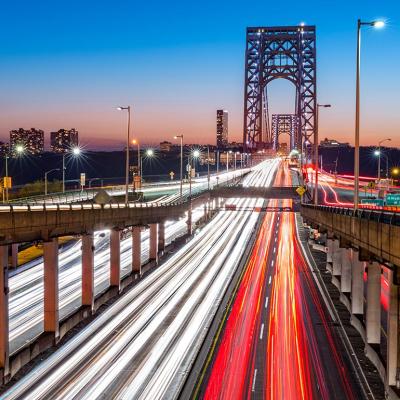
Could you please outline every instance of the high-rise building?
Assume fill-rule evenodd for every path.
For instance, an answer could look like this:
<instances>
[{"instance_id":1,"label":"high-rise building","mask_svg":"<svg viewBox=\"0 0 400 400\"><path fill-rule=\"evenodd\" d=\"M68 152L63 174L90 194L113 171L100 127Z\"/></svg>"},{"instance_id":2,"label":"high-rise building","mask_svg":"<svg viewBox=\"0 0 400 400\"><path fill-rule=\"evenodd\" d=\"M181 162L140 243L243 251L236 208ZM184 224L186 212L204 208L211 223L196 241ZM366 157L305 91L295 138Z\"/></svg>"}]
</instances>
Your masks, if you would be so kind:
<instances>
[{"instance_id":1,"label":"high-rise building","mask_svg":"<svg viewBox=\"0 0 400 400\"><path fill-rule=\"evenodd\" d=\"M25 153L33 155L39 154L44 151L44 131L39 129L31 128L30 130L26 130L22 128L17 129L19 130L14 130L10 131L10 149L11 155L16 155L16 148L18 145L23 146Z\"/></svg>"},{"instance_id":2,"label":"high-rise building","mask_svg":"<svg viewBox=\"0 0 400 400\"><path fill-rule=\"evenodd\" d=\"M224 110L217 110L217 125L216 144L218 149L225 148L228 144L228 111Z\"/></svg>"},{"instance_id":3,"label":"high-rise building","mask_svg":"<svg viewBox=\"0 0 400 400\"><path fill-rule=\"evenodd\" d=\"M8 143L3 143L5 142L0 141L0 157L5 157L8 153L9 147Z\"/></svg>"},{"instance_id":4,"label":"high-rise building","mask_svg":"<svg viewBox=\"0 0 400 400\"><path fill-rule=\"evenodd\" d=\"M68 151L71 147L78 146L79 141L78 140L78 131L73 128L69 130L61 129L56 132L51 132L50 136L51 146L51 151L58 153L62 153Z\"/></svg>"}]
</instances>

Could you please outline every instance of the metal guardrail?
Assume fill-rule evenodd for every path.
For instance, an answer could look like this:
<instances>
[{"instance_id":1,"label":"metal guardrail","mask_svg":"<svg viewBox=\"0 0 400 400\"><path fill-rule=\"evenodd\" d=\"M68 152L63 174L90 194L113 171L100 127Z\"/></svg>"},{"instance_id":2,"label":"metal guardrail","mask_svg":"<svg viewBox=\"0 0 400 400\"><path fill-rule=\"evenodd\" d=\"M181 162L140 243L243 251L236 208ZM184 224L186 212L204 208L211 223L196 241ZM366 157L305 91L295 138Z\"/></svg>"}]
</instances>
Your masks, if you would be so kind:
<instances>
[{"instance_id":1,"label":"metal guardrail","mask_svg":"<svg viewBox=\"0 0 400 400\"><path fill-rule=\"evenodd\" d=\"M400 213L396 212L390 212L382 210L360 209L354 210L353 208L337 207L321 205L315 205L303 203L301 207L323 211L334 214L343 215L377 222L391 225L400 226Z\"/></svg>"}]
</instances>

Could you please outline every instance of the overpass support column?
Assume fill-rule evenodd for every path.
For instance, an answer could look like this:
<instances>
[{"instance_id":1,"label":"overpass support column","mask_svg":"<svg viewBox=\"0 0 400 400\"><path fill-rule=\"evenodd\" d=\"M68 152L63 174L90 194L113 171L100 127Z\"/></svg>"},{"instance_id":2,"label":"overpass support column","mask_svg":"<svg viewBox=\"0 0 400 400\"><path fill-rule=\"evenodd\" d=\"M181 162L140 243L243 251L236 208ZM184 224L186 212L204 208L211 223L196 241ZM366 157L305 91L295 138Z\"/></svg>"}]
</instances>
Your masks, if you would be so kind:
<instances>
[{"instance_id":1,"label":"overpass support column","mask_svg":"<svg viewBox=\"0 0 400 400\"><path fill-rule=\"evenodd\" d=\"M0 246L0 366L4 371L4 375L9 375L9 309L8 300L9 296L8 275L8 246Z\"/></svg>"},{"instance_id":2,"label":"overpass support column","mask_svg":"<svg viewBox=\"0 0 400 400\"><path fill-rule=\"evenodd\" d=\"M92 311L94 308L94 245L93 234L86 234L82 236L82 306L88 306Z\"/></svg>"},{"instance_id":3,"label":"overpass support column","mask_svg":"<svg viewBox=\"0 0 400 400\"><path fill-rule=\"evenodd\" d=\"M367 280L366 326L367 343L374 344L379 344L381 337L380 331L381 321L381 306L380 302L381 288L381 267L379 263L375 262L369 262L367 271L368 275Z\"/></svg>"},{"instance_id":4,"label":"overpass support column","mask_svg":"<svg viewBox=\"0 0 400 400\"><path fill-rule=\"evenodd\" d=\"M43 243L44 273L44 331L47 332L54 333L55 339L59 338L59 279L58 256L58 239L56 238Z\"/></svg>"},{"instance_id":5,"label":"overpass support column","mask_svg":"<svg viewBox=\"0 0 400 400\"><path fill-rule=\"evenodd\" d=\"M121 268L120 253L121 255L120 246L120 230L112 229L110 235L110 285L116 287L120 290L120 283L121 279L120 278L121 274L120 270Z\"/></svg>"},{"instance_id":6,"label":"overpass support column","mask_svg":"<svg viewBox=\"0 0 400 400\"><path fill-rule=\"evenodd\" d=\"M165 222L163 221L159 223L158 230L158 252L162 252L163 253L165 249Z\"/></svg>"},{"instance_id":7,"label":"overpass support column","mask_svg":"<svg viewBox=\"0 0 400 400\"><path fill-rule=\"evenodd\" d=\"M351 296L351 310L352 314L363 314L364 310L364 262L359 260L358 254L359 253L353 250L352 253L353 261L352 265Z\"/></svg>"},{"instance_id":8,"label":"overpass support column","mask_svg":"<svg viewBox=\"0 0 400 400\"><path fill-rule=\"evenodd\" d=\"M350 293L351 291L351 275L352 267L353 253L352 249L346 249L342 248L341 251L341 291L343 293Z\"/></svg>"},{"instance_id":9,"label":"overpass support column","mask_svg":"<svg viewBox=\"0 0 400 400\"><path fill-rule=\"evenodd\" d=\"M393 271L389 271L388 283L389 285L389 299L387 331L387 366L386 370L387 374L387 384L390 386L396 386L400 377L396 375L400 374L399 345L400 338L399 319L399 286L393 283Z\"/></svg>"},{"instance_id":10,"label":"overpass support column","mask_svg":"<svg viewBox=\"0 0 400 400\"><path fill-rule=\"evenodd\" d=\"M328 238L327 239L327 270L332 265L333 257L334 243L334 239Z\"/></svg>"},{"instance_id":11,"label":"overpass support column","mask_svg":"<svg viewBox=\"0 0 400 400\"><path fill-rule=\"evenodd\" d=\"M140 276L141 272L141 227L139 226L135 226L133 227L132 228L132 268L134 273L138 273Z\"/></svg>"},{"instance_id":12,"label":"overpass support column","mask_svg":"<svg viewBox=\"0 0 400 400\"><path fill-rule=\"evenodd\" d=\"M334 240L332 250L332 275L335 276L340 276L341 274L342 250L346 250L339 247L339 240Z\"/></svg>"},{"instance_id":13,"label":"overpass support column","mask_svg":"<svg viewBox=\"0 0 400 400\"><path fill-rule=\"evenodd\" d=\"M159 238L158 231L158 224L156 223L154 224L150 224L150 260L155 260L156 263L158 263L158 236Z\"/></svg>"}]
</instances>

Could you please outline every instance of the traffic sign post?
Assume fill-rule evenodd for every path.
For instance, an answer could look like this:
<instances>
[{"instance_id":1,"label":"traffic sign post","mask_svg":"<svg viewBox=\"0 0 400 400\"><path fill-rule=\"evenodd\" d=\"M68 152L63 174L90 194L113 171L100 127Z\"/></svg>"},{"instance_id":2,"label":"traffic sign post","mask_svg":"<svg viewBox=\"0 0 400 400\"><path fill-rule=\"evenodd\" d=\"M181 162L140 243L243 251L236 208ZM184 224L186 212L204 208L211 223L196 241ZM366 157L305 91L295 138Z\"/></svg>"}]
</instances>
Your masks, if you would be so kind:
<instances>
[{"instance_id":1,"label":"traffic sign post","mask_svg":"<svg viewBox=\"0 0 400 400\"><path fill-rule=\"evenodd\" d=\"M169 174L172 181L174 179L174 175L175 175L173 171L172 170Z\"/></svg>"},{"instance_id":2,"label":"traffic sign post","mask_svg":"<svg viewBox=\"0 0 400 400\"><path fill-rule=\"evenodd\" d=\"M397 194L387 194L386 197L386 205L389 206L400 206L400 193L395 193Z\"/></svg>"},{"instance_id":3,"label":"traffic sign post","mask_svg":"<svg viewBox=\"0 0 400 400\"><path fill-rule=\"evenodd\" d=\"M86 175L85 173L81 173L80 176L80 181L81 189L83 192L83 189L86 183Z\"/></svg>"},{"instance_id":4,"label":"traffic sign post","mask_svg":"<svg viewBox=\"0 0 400 400\"><path fill-rule=\"evenodd\" d=\"M382 199L377 199L367 198L365 199L361 199L361 204L371 205L380 206L384 206L384 200Z\"/></svg>"}]
</instances>

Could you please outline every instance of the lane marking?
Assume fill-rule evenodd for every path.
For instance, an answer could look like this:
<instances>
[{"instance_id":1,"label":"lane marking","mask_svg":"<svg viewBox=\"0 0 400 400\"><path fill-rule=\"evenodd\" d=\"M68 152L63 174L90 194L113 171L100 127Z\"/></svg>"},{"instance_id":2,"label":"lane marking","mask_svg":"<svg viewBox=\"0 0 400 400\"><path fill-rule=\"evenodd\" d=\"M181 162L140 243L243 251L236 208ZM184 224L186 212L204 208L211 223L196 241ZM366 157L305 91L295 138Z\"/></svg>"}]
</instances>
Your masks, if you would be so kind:
<instances>
[{"instance_id":1,"label":"lane marking","mask_svg":"<svg viewBox=\"0 0 400 400\"><path fill-rule=\"evenodd\" d=\"M274 260L272 260L271 263L271 267L275 266L274 265Z\"/></svg>"},{"instance_id":2,"label":"lane marking","mask_svg":"<svg viewBox=\"0 0 400 400\"><path fill-rule=\"evenodd\" d=\"M273 253L276 253L276 246L274 246L273 251Z\"/></svg>"},{"instance_id":3,"label":"lane marking","mask_svg":"<svg viewBox=\"0 0 400 400\"><path fill-rule=\"evenodd\" d=\"M255 390L255 385L257 373L257 368L256 370L255 368L254 373L252 388L252 392L256 391Z\"/></svg>"},{"instance_id":4,"label":"lane marking","mask_svg":"<svg viewBox=\"0 0 400 400\"><path fill-rule=\"evenodd\" d=\"M264 327L264 323L262 323L260 333L260 340L262 340L263 336Z\"/></svg>"},{"instance_id":5,"label":"lane marking","mask_svg":"<svg viewBox=\"0 0 400 400\"><path fill-rule=\"evenodd\" d=\"M266 310L268 306L269 297L266 297L265 306Z\"/></svg>"},{"instance_id":6,"label":"lane marking","mask_svg":"<svg viewBox=\"0 0 400 400\"><path fill-rule=\"evenodd\" d=\"M275 242L277 242L277 237L275 237Z\"/></svg>"},{"instance_id":7,"label":"lane marking","mask_svg":"<svg viewBox=\"0 0 400 400\"><path fill-rule=\"evenodd\" d=\"M269 279L268 284L271 284L272 276L269 276Z\"/></svg>"}]
</instances>

